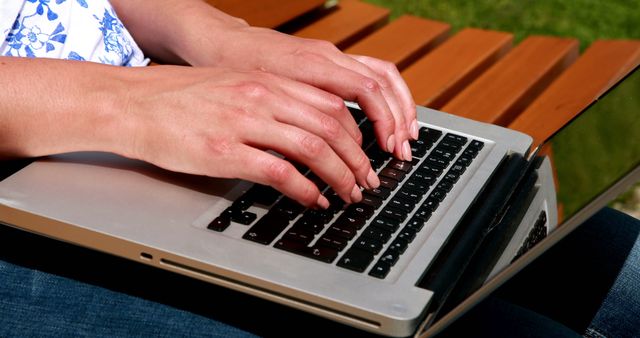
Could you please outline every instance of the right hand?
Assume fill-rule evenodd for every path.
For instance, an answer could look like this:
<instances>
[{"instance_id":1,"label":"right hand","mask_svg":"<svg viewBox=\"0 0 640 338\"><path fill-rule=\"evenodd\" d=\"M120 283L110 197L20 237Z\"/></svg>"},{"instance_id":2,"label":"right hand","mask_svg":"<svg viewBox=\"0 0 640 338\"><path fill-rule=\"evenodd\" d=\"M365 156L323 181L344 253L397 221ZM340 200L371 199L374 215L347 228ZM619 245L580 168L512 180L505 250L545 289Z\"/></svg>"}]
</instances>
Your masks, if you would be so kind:
<instances>
[{"instance_id":1,"label":"right hand","mask_svg":"<svg viewBox=\"0 0 640 338\"><path fill-rule=\"evenodd\" d=\"M160 66L144 69L131 69L136 75L136 83L128 87L127 103L122 124L132 136L122 154L149 162L169 170L216 177L243 179L271 186L307 207L328 207L328 202L315 185L296 170L291 163L264 150L274 150L290 160L304 164L331 186L340 197L348 203L357 202L362 198L358 185L368 188L378 187L379 181L361 147L362 135L343 102L338 96L306 84L260 71L242 72L216 68L200 68Z\"/></svg>"}]
</instances>

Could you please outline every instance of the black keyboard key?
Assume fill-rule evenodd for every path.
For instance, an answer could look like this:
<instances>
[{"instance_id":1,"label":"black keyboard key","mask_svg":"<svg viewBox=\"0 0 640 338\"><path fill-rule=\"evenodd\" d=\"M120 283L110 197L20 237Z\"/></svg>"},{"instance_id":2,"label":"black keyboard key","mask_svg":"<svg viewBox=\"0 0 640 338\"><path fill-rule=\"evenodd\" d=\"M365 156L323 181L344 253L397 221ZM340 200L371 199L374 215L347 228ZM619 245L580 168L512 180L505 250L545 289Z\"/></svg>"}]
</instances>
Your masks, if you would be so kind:
<instances>
[{"instance_id":1,"label":"black keyboard key","mask_svg":"<svg viewBox=\"0 0 640 338\"><path fill-rule=\"evenodd\" d=\"M425 162L430 165L441 169L441 171L448 166L450 162L447 160L433 155L429 155L426 159Z\"/></svg>"},{"instance_id":2,"label":"black keyboard key","mask_svg":"<svg viewBox=\"0 0 640 338\"><path fill-rule=\"evenodd\" d=\"M370 218L372 216L375 211L375 209L371 206L360 203L355 203L357 204L352 204L346 209L344 214L351 216L351 217L362 218L366 220Z\"/></svg>"},{"instance_id":3,"label":"black keyboard key","mask_svg":"<svg viewBox=\"0 0 640 338\"><path fill-rule=\"evenodd\" d=\"M423 127L419 129L419 139L422 139L426 141L431 144L435 143L440 137L441 137L442 133L440 130Z\"/></svg>"},{"instance_id":4,"label":"black keyboard key","mask_svg":"<svg viewBox=\"0 0 640 338\"><path fill-rule=\"evenodd\" d=\"M372 221L371 225L393 233L394 232L398 229L401 222L382 216L378 216Z\"/></svg>"},{"instance_id":5,"label":"black keyboard key","mask_svg":"<svg viewBox=\"0 0 640 338\"><path fill-rule=\"evenodd\" d=\"M316 221L322 224L327 224L334 217L333 213L327 210L319 210L309 209L303 214L303 218L307 218L311 220Z\"/></svg>"},{"instance_id":6,"label":"black keyboard key","mask_svg":"<svg viewBox=\"0 0 640 338\"><path fill-rule=\"evenodd\" d=\"M467 140L467 138L466 137L450 133L449 133L447 134L446 134L443 140L450 141L448 142L456 143L460 145L462 145L466 144Z\"/></svg>"},{"instance_id":7,"label":"black keyboard key","mask_svg":"<svg viewBox=\"0 0 640 338\"><path fill-rule=\"evenodd\" d=\"M456 164L459 164L465 167L468 167L471 163L473 159L474 158L468 157L470 156L461 155L456 162Z\"/></svg>"},{"instance_id":8,"label":"black keyboard key","mask_svg":"<svg viewBox=\"0 0 640 338\"><path fill-rule=\"evenodd\" d=\"M423 157L426 153L430 147L425 140L419 139L417 140L412 140L410 141L410 145L413 157Z\"/></svg>"},{"instance_id":9,"label":"black keyboard key","mask_svg":"<svg viewBox=\"0 0 640 338\"><path fill-rule=\"evenodd\" d=\"M478 151L474 149L467 147L468 148L464 150L462 154L462 156L468 157L472 159L476 157L478 153Z\"/></svg>"},{"instance_id":10,"label":"black keyboard key","mask_svg":"<svg viewBox=\"0 0 640 338\"><path fill-rule=\"evenodd\" d=\"M412 218L413 219L409 222L414 222L414 220L421 220L422 222L426 222L431 216L433 212L433 211L430 207L420 206Z\"/></svg>"},{"instance_id":11,"label":"black keyboard key","mask_svg":"<svg viewBox=\"0 0 640 338\"><path fill-rule=\"evenodd\" d=\"M426 161L421 164L419 168L416 172L420 172L433 174L437 177L438 176L442 173L443 169L441 166L433 165L432 165L427 161Z\"/></svg>"},{"instance_id":12,"label":"black keyboard key","mask_svg":"<svg viewBox=\"0 0 640 338\"><path fill-rule=\"evenodd\" d=\"M476 140L472 140L474 141L471 141L468 147L477 151L478 152L484 147L484 143L482 141Z\"/></svg>"},{"instance_id":13,"label":"black keyboard key","mask_svg":"<svg viewBox=\"0 0 640 338\"><path fill-rule=\"evenodd\" d=\"M230 224L231 222L230 218L226 216L217 216L207 227L207 229L215 231L220 232L224 231Z\"/></svg>"},{"instance_id":14,"label":"black keyboard key","mask_svg":"<svg viewBox=\"0 0 640 338\"><path fill-rule=\"evenodd\" d=\"M324 229L325 225L317 220L308 219L308 218L303 217L297 221L296 222L293 226L292 229L296 228L295 229L300 231L304 231L311 232L315 234L319 233Z\"/></svg>"},{"instance_id":15,"label":"black keyboard key","mask_svg":"<svg viewBox=\"0 0 640 338\"><path fill-rule=\"evenodd\" d=\"M429 188L430 184L428 184L420 179L416 177L412 176L404 185L403 189L401 191L409 189L414 191L416 195L422 195L417 193L418 192L426 193L426 192ZM418 200L420 199L419 197Z\"/></svg>"},{"instance_id":16,"label":"black keyboard key","mask_svg":"<svg viewBox=\"0 0 640 338\"><path fill-rule=\"evenodd\" d=\"M450 172L454 174L461 175L463 174L466 169L466 166L463 165L456 162L456 163L453 164L449 171Z\"/></svg>"},{"instance_id":17,"label":"black keyboard key","mask_svg":"<svg viewBox=\"0 0 640 338\"><path fill-rule=\"evenodd\" d=\"M420 231L424 226L426 219L422 218L418 216L414 215L409 221L404 228L408 228L413 230L416 232Z\"/></svg>"},{"instance_id":18,"label":"black keyboard key","mask_svg":"<svg viewBox=\"0 0 640 338\"><path fill-rule=\"evenodd\" d=\"M250 206L252 206L254 202L249 196L243 195L243 196L237 199L233 202L232 207L234 209L243 211L247 210Z\"/></svg>"},{"instance_id":19,"label":"black keyboard key","mask_svg":"<svg viewBox=\"0 0 640 338\"><path fill-rule=\"evenodd\" d=\"M365 192L362 199L359 203L366 205L367 205L376 209L381 206L383 201L379 198L371 195Z\"/></svg>"},{"instance_id":20,"label":"black keyboard key","mask_svg":"<svg viewBox=\"0 0 640 338\"><path fill-rule=\"evenodd\" d=\"M350 248L342 257L337 264L338 266L358 272L364 272L373 259L374 255L370 252L363 250L355 248Z\"/></svg>"},{"instance_id":21,"label":"black keyboard key","mask_svg":"<svg viewBox=\"0 0 640 338\"><path fill-rule=\"evenodd\" d=\"M442 190L446 193L450 191L453 187L453 184L450 182L446 180L442 180L444 181L439 182L435 189L438 190Z\"/></svg>"},{"instance_id":22,"label":"black keyboard key","mask_svg":"<svg viewBox=\"0 0 640 338\"><path fill-rule=\"evenodd\" d=\"M293 227L288 231L286 232L283 238L290 240L297 241L303 243L307 245L313 241L314 237L314 233L310 231L306 231L299 228L295 228Z\"/></svg>"},{"instance_id":23,"label":"black keyboard key","mask_svg":"<svg viewBox=\"0 0 640 338\"><path fill-rule=\"evenodd\" d=\"M327 230L327 234L331 235L332 236L341 237L350 240L354 238L356 236L358 229L357 227L349 226L341 226L333 225Z\"/></svg>"},{"instance_id":24,"label":"black keyboard key","mask_svg":"<svg viewBox=\"0 0 640 338\"><path fill-rule=\"evenodd\" d=\"M415 207L415 203L397 196L390 200L387 205L401 210L405 213L407 214L411 212L414 208Z\"/></svg>"},{"instance_id":25,"label":"black keyboard key","mask_svg":"<svg viewBox=\"0 0 640 338\"><path fill-rule=\"evenodd\" d=\"M375 134L373 125L370 120L366 120L360 124L360 128L359 128L362 134L362 139L363 137L362 143L365 147L370 144L375 142Z\"/></svg>"},{"instance_id":26,"label":"black keyboard key","mask_svg":"<svg viewBox=\"0 0 640 338\"><path fill-rule=\"evenodd\" d=\"M401 254L398 250L389 249L384 252L384 254L380 257L379 262L383 262L391 266L395 265L397 261L398 261Z\"/></svg>"},{"instance_id":27,"label":"black keyboard key","mask_svg":"<svg viewBox=\"0 0 640 338\"><path fill-rule=\"evenodd\" d=\"M307 179L308 179L317 186L318 190L322 192L326 187L327 189L328 184L321 179L320 177L315 174L311 172L310 172L306 175Z\"/></svg>"},{"instance_id":28,"label":"black keyboard key","mask_svg":"<svg viewBox=\"0 0 640 338\"><path fill-rule=\"evenodd\" d=\"M305 208L303 206L289 198L285 197L276 204L272 210L276 213L281 214L285 216L290 220L295 219Z\"/></svg>"},{"instance_id":29,"label":"black keyboard key","mask_svg":"<svg viewBox=\"0 0 640 338\"><path fill-rule=\"evenodd\" d=\"M387 188L385 189L393 190L397 187L398 183L398 181L394 179L389 178L382 176L379 177L380 183L380 187Z\"/></svg>"},{"instance_id":30,"label":"black keyboard key","mask_svg":"<svg viewBox=\"0 0 640 338\"><path fill-rule=\"evenodd\" d=\"M396 194L396 197L399 197L406 200L410 201L415 204L417 204L422 198L425 191L426 193L427 188L426 187L421 190L423 191L418 191L413 189L408 185L404 187Z\"/></svg>"},{"instance_id":31,"label":"black keyboard key","mask_svg":"<svg viewBox=\"0 0 640 338\"><path fill-rule=\"evenodd\" d=\"M264 216L243 235L243 238L248 240L267 245L273 241L289 224L289 219L281 214L269 212Z\"/></svg>"},{"instance_id":32,"label":"black keyboard key","mask_svg":"<svg viewBox=\"0 0 640 338\"><path fill-rule=\"evenodd\" d=\"M362 110L355 108L351 107L347 107L348 111L349 110L353 117L356 123L358 124L366 119L366 116Z\"/></svg>"},{"instance_id":33,"label":"black keyboard key","mask_svg":"<svg viewBox=\"0 0 640 338\"><path fill-rule=\"evenodd\" d=\"M366 194L377 197L384 200L390 196L390 189L381 186L379 187L374 189L366 190L362 191Z\"/></svg>"},{"instance_id":34,"label":"black keyboard key","mask_svg":"<svg viewBox=\"0 0 640 338\"><path fill-rule=\"evenodd\" d=\"M433 211L437 208L440 202L441 201L435 198L434 198L430 195L423 203L420 208L423 208L428 210Z\"/></svg>"},{"instance_id":35,"label":"black keyboard key","mask_svg":"<svg viewBox=\"0 0 640 338\"><path fill-rule=\"evenodd\" d=\"M436 147L431 154L431 156L437 157L445 160L449 163L454 159L457 154L456 153L441 147Z\"/></svg>"},{"instance_id":36,"label":"black keyboard key","mask_svg":"<svg viewBox=\"0 0 640 338\"><path fill-rule=\"evenodd\" d=\"M332 247L338 250L339 251L343 250L347 245L348 244L348 240L342 237L338 236L333 236L329 234L325 234L318 239L317 245L320 245L328 247Z\"/></svg>"},{"instance_id":37,"label":"black keyboard key","mask_svg":"<svg viewBox=\"0 0 640 338\"><path fill-rule=\"evenodd\" d=\"M373 226L369 226L363 231L362 236L368 237L374 240L382 243L386 243L390 238L391 237L391 233L387 231Z\"/></svg>"},{"instance_id":38,"label":"black keyboard key","mask_svg":"<svg viewBox=\"0 0 640 338\"><path fill-rule=\"evenodd\" d=\"M381 170L380 175L381 176L393 179L399 182L403 180L406 174L403 172L398 170L392 169L387 167Z\"/></svg>"},{"instance_id":39,"label":"black keyboard key","mask_svg":"<svg viewBox=\"0 0 640 338\"><path fill-rule=\"evenodd\" d=\"M363 227L367 220L363 217L354 217L344 213L335 221L334 225L335 225L339 227L353 227L357 229L359 229Z\"/></svg>"},{"instance_id":40,"label":"black keyboard key","mask_svg":"<svg viewBox=\"0 0 640 338\"><path fill-rule=\"evenodd\" d=\"M447 196L447 192L445 190L439 189L433 189L433 190L430 195L429 193L429 198L432 198L437 201L440 202Z\"/></svg>"},{"instance_id":41,"label":"black keyboard key","mask_svg":"<svg viewBox=\"0 0 640 338\"><path fill-rule=\"evenodd\" d=\"M402 222L406 219L407 213L399 209L390 206L387 206L381 211L380 215L391 219L397 221L401 223Z\"/></svg>"},{"instance_id":42,"label":"black keyboard key","mask_svg":"<svg viewBox=\"0 0 640 338\"><path fill-rule=\"evenodd\" d=\"M413 230L409 228L405 227L406 228L403 228L396 238L398 239L405 240L410 243L415 238L416 234L417 233Z\"/></svg>"},{"instance_id":43,"label":"black keyboard key","mask_svg":"<svg viewBox=\"0 0 640 338\"><path fill-rule=\"evenodd\" d=\"M254 186L246 193L246 197L250 199L255 203L260 204L266 206L270 206L282 195L278 191L269 186L258 184L254 184Z\"/></svg>"},{"instance_id":44,"label":"black keyboard key","mask_svg":"<svg viewBox=\"0 0 640 338\"><path fill-rule=\"evenodd\" d=\"M460 143L456 143L446 139L443 139L438 145L438 146L444 148L442 149L447 149L457 153L462 149L462 145Z\"/></svg>"},{"instance_id":45,"label":"black keyboard key","mask_svg":"<svg viewBox=\"0 0 640 338\"><path fill-rule=\"evenodd\" d=\"M418 182L428 187L432 185L437 179L440 174L440 172L436 173L434 173L430 170L424 170L420 169L413 173L410 179L411 181Z\"/></svg>"},{"instance_id":46,"label":"black keyboard key","mask_svg":"<svg viewBox=\"0 0 640 338\"><path fill-rule=\"evenodd\" d=\"M238 223L245 225L249 225L254 221L256 220L257 216L256 214L251 212L245 211L236 217L232 217L231 220Z\"/></svg>"},{"instance_id":47,"label":"black keyboard key","mask_svg":"<svg viewBox=\"0 0 640 338\"><path fill-rule=\"evenodd\" d=\"M328 263L330 263L334 261L338 254L338 252L335 248L322 246L318 245L313 247L309 247L302 243L301 242L293 241L286 239L281 239L276 242L275 247L284 250L301 255L318 260Z\"/></svg>"},{"instance_id":48,"label":"black keyboard key","mask_svg":"<svg viewBox=\"0 0 640 338\"><path fill-rule=\"evenodd\" d=\"M390 270L391 266L385 262L379 261L373 267L369 273L370 276L378 278L383 279L387 276Z\"/></svg>"},{"instance_id":49,"label":"black keyboard key","mask_svg":"<svg viewBox=\"0 0 640 338\"><path fill-rule=\"evenodd\" d=\"M328 263L332 263L337 257L339 252L336 248L319 245L314 246L309 248L305 250L305 256Z\"/></svg>"},{"instance_id":50,"label":"black keyboard key","mask_svg":"<svg viewBox=\"0 0 640 338\"><path fill-rule=\"evenodd\" d=\"M396 160L398 159L392 159L387 165L386 167L406 173L411 171L412 167L412 163L411 162Z\"/></svg>"},{"instance_id":51,"label":"black keyboard key","mask_svg":"<svg viewBox=\"0 0 640 338\"><path fill-rule=\"evenodd\" d=\"M364 236L360 236L354 243L352 247L361 249L373 253L374 255L378 253L379 253L383 246L384 245L380 242L372 238Z\"/></svg>"},{"instance_id":52,"label":"black keyboard key","mask_svg":"<svg viewBox=\"0 0 640 338\"><path fill-rule=\"evenodd\" d=\"M405 252L407 248L409 243L405 240L401 239L394 239L394 240L388 248L386 252L391 251L397 252L398 256Z\"/></svg>"},{"instance_id":53,"label":"black keyboard key","mask_svg":"<svg viewBox=\"0 0 640 338\"><path fill-rule=\"evenodd\" d=\"M376 144L374 144L366 150L365 153L369 159L372 166L375 170L381 168L384 163L391 158L391 154L388 153L379 148Z\"/></svg>"},{"instance_id":54,"label":"black keyboard key","mask_svg":"<svg viewBox=\"0 0 640 338\"><path fill-rule=\"evenodd\" d=\"M461 175L457 173L452 171L453 170L449 170L445 175L443 178L443 181L450 182L448 183L454 184L456 183L460 176Z\"/></svg>"}]
</instances>

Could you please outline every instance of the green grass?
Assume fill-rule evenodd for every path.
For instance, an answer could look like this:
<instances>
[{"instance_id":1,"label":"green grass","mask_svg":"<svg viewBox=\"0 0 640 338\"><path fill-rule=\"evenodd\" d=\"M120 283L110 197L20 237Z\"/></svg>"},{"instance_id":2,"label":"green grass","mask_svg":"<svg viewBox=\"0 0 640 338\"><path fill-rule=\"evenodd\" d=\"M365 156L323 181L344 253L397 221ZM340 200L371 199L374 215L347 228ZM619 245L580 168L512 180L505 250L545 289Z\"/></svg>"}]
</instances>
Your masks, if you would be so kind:
<instances>
[{"instance_id":1,"label":"green grass","mask_svg":"<svg viewBox=\"0 0 640 338\"><path fill-rule=\"evenodd\" d=\"M451 24L454 31L467 27L472 27L506 31L514 33L516 43L531 34L561 36L578 38L583 49L597 39L640 39L640 0L614 0L608 1L586 0L480 0L476 1L460 0L365 0L365 1L383 6L392 10L392 18L404 14L411 14Z\"/></svg>"}]
</instances>

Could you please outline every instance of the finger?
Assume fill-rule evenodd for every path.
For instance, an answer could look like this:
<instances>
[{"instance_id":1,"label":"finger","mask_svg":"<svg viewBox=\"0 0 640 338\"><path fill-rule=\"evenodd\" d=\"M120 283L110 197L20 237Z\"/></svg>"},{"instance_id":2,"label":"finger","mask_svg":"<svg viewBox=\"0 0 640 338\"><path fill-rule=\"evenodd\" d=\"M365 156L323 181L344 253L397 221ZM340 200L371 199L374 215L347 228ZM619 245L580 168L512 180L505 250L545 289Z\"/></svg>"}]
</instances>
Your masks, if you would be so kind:
<instances>
[{"instance_id":1,"label":"finger","mask_svg":"<svg viewBox=\"0 0 640 338\"><path fill-rule=\"evenodd\" d=\"M281 97L276 103L281 106L274 109L279 112L274 118L279 122L286 123L307 131L322 138L335 152L345 163L354 174L359 185L368 189L379 187L379 181L372 168L369 160L359 144L354 141L347 132L337 120L331 116L323 113L308 105L292 98Z\"/></svg>"},{"instance_id":2,"label":"finger","mask_svg":"<svg viewBox=\"0 0 640 338\"><path fill-rule=\"evenodd\" d=\"M350 55L350 56L363 63L379 74L386 77L391 84L392 88L404 114L408 129L412 138L417 139L418 135L418 127L417 120L416 105L411 93L406 83L395 65L389 62L366 56L354 55Z\"/></svg>"},{"instance_id":3,"label":"finger","mask_svg":"<svg viewBox=\"0 0 640 338\"><path fill-rule=\"evenodd\" d=\"M312 63L315 67L308 67L302 72L294 67L292 77L298 80L334 93L347 100L358 102L374 125L374 129L380 148L393 153L396 144L395 129L395 118L390 109L377 81L350 69L339 66L326 58L315 54L304 54L306 63Z\"/></svg>"},{"instance_id":4,"label":"finger","mask_svg":"<svg viewBox=\"0 0 640 338\"><path fill-rule=\"evenodd\" d=\"M343 54L337 54L334 58L334 62L341 66L352 69L376 80L380 85L382 93L390 108L395 120L395 130L396 144L394 153L398 158L410 161L411 157L410 147L408 141L411 136L410 129L411 122L407 123L404 110L405 110L394 89L393 80L387 76L387 68L396 68L392 64L385 61L369 58L376 61L367 60L374 68L352 56Z\"/></svg>"},{"instance_id":5,"label":"finger","mask_svg":"<svg viewBox=\"0 0 640 338\"><path fill-rule=\"evenodd\" d=\"M248 145L266 149L272 149L290 159L305 165L332 188L344 200L349 203L361 201L362 195L356 184L355 176L349 168L322 138L307 131L294 126L271 120L265 120L260 123L259 128L255 128L244 142Z\"/></svg>"},{"instance_id":6,"label":"finger","mask_svg":"<svg viewBox=\"0 0 640 338\"><path fill-rule=\"evenodd\" d=\"M233 152L236 156L230 157L226 168L234 168L230 174L231 177L242 179L270 186L306 207L312 208L317 207L325 209L329 207L329 202L320 192L315 184L302 175L292 164L286 161L264 151L242 144L237 144Z\"/></svg>"},{"instance_id":7,"label":"finger","mask_svg":"<svg viewBox=\"0 0 640 338\"><path fill-rule=\"evenodd\" d=\"M304 102L321 112L330 116L337 120L357 144L361 146L362 138L362 134L356 122L344 103L343 99L335 95L315 87L308 85L304 83L283 78L278 78L281 87L287 95L301 102Z\"/></svg>"}]
</instances>

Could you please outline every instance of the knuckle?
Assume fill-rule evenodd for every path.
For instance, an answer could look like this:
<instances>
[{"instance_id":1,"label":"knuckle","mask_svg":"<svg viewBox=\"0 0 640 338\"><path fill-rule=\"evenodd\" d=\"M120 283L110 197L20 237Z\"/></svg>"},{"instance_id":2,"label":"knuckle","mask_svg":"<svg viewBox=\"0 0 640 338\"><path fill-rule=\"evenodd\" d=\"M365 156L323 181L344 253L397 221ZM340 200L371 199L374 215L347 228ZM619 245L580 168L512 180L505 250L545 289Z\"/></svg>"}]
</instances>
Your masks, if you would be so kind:
<instances>
[{"instance_id":1,"label":"knuckle","mask_svg":"<svg viewBox=\"0 0 640 338\"><path fill-rule=\"evenodd\" d=\"M301 147L303 152L303 156L312 159L316 159L322 155L325 151L327 144L320 138L314 135L307 135L302 138L301 143Z\"/></svg>"},{"instance_id":2,"label":"knuckle","mask_svg":"<svg viewBox=\"0 0 640 338\"><path fill-rule=\"evenodd\" d=\"M271 185L279 186L286 183L290 178L293 174L293 170L295 170L292 165L284 161L278 160L274 160L265 167L265 174L267 179Z\"/></svg>"},{"instance_id":3,"label":"knuckle","mask_svg":"<svg viewBox=\"0 0 640 338\"><path fill-rule=\"evenodd\" d=\"M352 173L348 170L343 170L338 181L337 180L339 187L336 191L341 190L343 190L350 194L352 188L356 183L355 178Z\"/></svg>"},{"instance_id":4,"label":"knuckle","mask_svg":"<svg viewBox=\"0 0 640 338\"><path fill-rule=\"evenodd\" d=\"M240 90L243 94L245 96L253 98L262 98L266 96L269 92L268 88L264 85L258 82L246 82L240 85Z\"/></svg>"},{"instance_id":5,"label":"knuckle","mask_svg":"<svg viewBox=\"0 0 640 338\"><path fill-rule=\"evenodd\" d=\"M319 192L315 186L310 182L306 182L308 183L304 185L304 187L300 192L300 201L305 205L314 205L316 202L318 198Z\"/></svg>"},{"instance_id":6,"label":"knuckle","mask_svg":"<svg viewBox=\"0 0 640 338\"><path fill-rule=\"evenodd\" d=\"M330 52L334 52L338 50L336 46L332 43L328 41L324 40L312 40L313 42L313 47L319 50L329 51Z\"/></svg>"},{"instance_id":7,"label":"knuckle","mask_svg":"<svg viewBox=\"0 0 640 338\"><path fill-rule=\"evenodd\" d=\"M212 135L207 135L204 140L206 148L208 153L216 157L225 157L233 154L233 150L232 141L227 138L211 136Z\"/></svg>"},{"instance_id":8,"label":"knuckle","mask_svg":"<svg viewBox=\"0 0 640 338\"><path fill-rule=\"evenodd\" d=\"M324 133L325 138L331 140L337 139L341 134L341 125L336 119L332 117L324 114L321 118L321 123Z\"/></svg>"},{"instance_id":9,"label":"knuckle","mask_svg":"<svg viewBox=\"0 0 640 338\"><path fill-rule=\"evenodd\" d=\"M333 95L329 95L327 98L327 104L331 112L334 116L339 115L346 112L346 107L344 102L343 99L337 96Z\"/></svg>"},{"instance_id":10,"label":"knuckle","mask_svg":"<svg viewBox=\"0 0 640 338\"><path fill-rule=\"evenodd\" d=\"M380 84L375 80L371 78L366 77L362 80L361 84L363 90L367 92L371 92L375 93L380 91Z\"/></svg>"}]
</instances>

